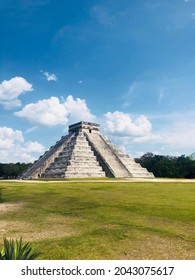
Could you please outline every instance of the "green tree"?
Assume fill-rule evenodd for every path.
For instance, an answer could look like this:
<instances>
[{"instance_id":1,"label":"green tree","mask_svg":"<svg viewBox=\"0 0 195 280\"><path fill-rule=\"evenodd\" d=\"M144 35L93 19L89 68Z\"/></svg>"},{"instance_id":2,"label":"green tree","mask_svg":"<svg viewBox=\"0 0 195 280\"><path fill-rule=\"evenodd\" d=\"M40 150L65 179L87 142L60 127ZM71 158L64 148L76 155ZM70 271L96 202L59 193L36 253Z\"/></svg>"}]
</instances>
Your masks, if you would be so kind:
<instances>
[{"instance_id":1,"label":"green tree","mask_svg":"<svg viewBox=\"0 0 195 280\"><path fill-rule=\"evenodd\" d=\"M19 163L0 163L0 178L9 179L14 179L20 177L24 171L28 169L32 164L31 163L25 164L27 163L21 163L17 162Z\"/></svg>"},{"instance_id":2,"label":"green tree","mask_svg":"<svg viewBox=\"0 0 195 280\"><path fill-rule=\"evenodd\" d=\"M136 158L136 162L140 162L141 166L147 168L148 170L149 171L153 173L155 177L159 177L178 178L195 178L195 161L193 157L192 156L188 157L184 155L183 155L179 157L166 156L162 155L155 155L151 153L147 153L137 160Z\"/></svg>"}]
</instances>

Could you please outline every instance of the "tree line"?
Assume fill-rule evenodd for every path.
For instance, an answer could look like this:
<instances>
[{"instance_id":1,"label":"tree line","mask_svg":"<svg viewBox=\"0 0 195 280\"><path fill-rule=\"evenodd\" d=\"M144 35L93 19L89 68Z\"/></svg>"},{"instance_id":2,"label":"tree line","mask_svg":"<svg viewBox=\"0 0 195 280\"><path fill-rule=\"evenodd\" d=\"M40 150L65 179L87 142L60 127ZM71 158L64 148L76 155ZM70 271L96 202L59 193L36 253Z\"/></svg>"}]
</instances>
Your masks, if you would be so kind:
<instances>
[{"instance_id":1,"label":"tree line","mask_svg":"<svg viewBox=\"0 0 195 280\"><path fill-rule=\"evenodd\" d=\"M26 170L33 164L29 163L23 163L17 162L19 163L0 163L0 178L3 179L15 179L17 178Z\"/></svg>"},{"instance_id":2,"label":"tree line","mask_svg":"<svg viewBox=\"0 0 195 280\"><path fill-rule=\"evenodd\" d=\"M147 168L147 170L153 173L155 177L176 178L195 178L195 154L188 156L183 155L178 157L169 156L161 155L155 155L152 153L146 153L141 157L134 160L143 167ZM14 179L20 177L24 171L25 171L33 164L29 163L21 163L0 163L0 178L7 179Z\"/></svg>"},{"instance_id":3,"label":"tree line","mask_svg":"<svg viewBox=\"0 0 195 280\"><path fill-rule=\"evenodd\" d=\"M142 156L143 157L137 158L135 159L138 164L139 162L141 166L147 168L147 170L153 173L155 177L177 178L195 178L195 160L194 155L188 156L183 155L178 157L159 155L155 155L152 153L147 153Z\"/></svg>"}]
</instances>

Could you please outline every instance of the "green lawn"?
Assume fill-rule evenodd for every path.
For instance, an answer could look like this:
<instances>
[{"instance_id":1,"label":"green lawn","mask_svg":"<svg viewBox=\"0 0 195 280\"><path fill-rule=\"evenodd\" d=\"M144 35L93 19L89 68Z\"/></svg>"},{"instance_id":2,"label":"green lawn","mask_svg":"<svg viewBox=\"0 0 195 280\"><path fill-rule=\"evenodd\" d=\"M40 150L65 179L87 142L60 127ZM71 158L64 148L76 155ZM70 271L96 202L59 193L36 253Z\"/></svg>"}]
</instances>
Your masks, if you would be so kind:
<instances>
[{"instance_id":1,"label":"green lawn","mask_svg":"<svg viewBox=\"0 0 195 280\"><path fill-rule=\"evenodd\" d=\"M46 182L6 182L0 181L0 188L4 187L0 204L0 246L3 242L3 237L18 239L22 237L24 241L31 241L35 250L41 252L40 259L195 259L195 183L155 183L111 182L87 182L81 181L77 183L71 181L50 183Z\"/></svg>"}]
</instances>

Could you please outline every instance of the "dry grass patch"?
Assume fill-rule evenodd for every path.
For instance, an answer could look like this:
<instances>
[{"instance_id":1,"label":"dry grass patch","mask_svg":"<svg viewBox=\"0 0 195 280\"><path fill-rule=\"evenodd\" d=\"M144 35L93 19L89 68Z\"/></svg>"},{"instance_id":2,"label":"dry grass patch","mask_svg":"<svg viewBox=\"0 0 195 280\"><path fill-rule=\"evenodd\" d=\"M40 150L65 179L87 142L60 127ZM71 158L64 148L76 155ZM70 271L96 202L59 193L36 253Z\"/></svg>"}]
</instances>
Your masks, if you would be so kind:
<instances>
[{"instance_id":1,"label":"dry grass patch","mask_svg":"<svg viewBox=\"0 0 195 280\"><path fill-rule=\"evenodd\" d=\"M6 202L8 203L3 202L5 203L0 203L0 213L4 213L17 211L18 210L22 208L23 207L23 203L17 202Z\"/></svg>"},{"instance_id":2,"label":"dry grass patch","mask_svg":"<svg viewBox=\"0 0 195 280\"><path fill-rule=\"evenodd\" d=\"M23 231L23 229L27 227L27 224L25 222L19 221L1 220L0 223L1 224L0 231L0 235L1 241L5 235L8 238L18 238L18 236L22 235ZM29 223L28 228L30 228L30 224Z\"/></svg>"},{"instance_id":3,"label":"dry grass patch","mask_svg":"<svg viewBox=\"0 0 195 280\"><path fill-rule=\"evenodd\" d=\"M188 260L194 260L195 258L195 248L194 243L192 240L191 242L184 240L181 238L165 236L153 235L145 235L142 239L134 240L133 244L130 251L124 256L128 259L149 259L147 260L156 259L170 260L174 259L179 260L183 259Z\"/></svg>"},{"instance_id":4,"label":"dry grass patch","mask_svg":"<svg viewBox=\"0 0 195 280\"><path fill-rule=\"evenodd\" d=\"M41 224L34 224L29 221L29 222L9 220L2 220L0 221L1 225L0 232L0 239L2 240L4 236L15 239L19 238L21 235L24 240L33 241L35 241L47 239L51 239L60 238L77 235L82 233L82 229L74 227L74 223L72 218L68 217L63 217L52 215L45 218L47 219Z\"/></svg>"},{"instance_id":5,"label":"dry grass patch","mask_svg":"<svg viewBox=\"0 0 195 280\"><path fill-rule=\"evenodd\" d=\"M38 228L29 222L29 223L18 221L13 221L1 220L0 237L1 241L5 235L7 237L9 238L16 239L22 236L23 240L34 241L42 240L46 239L59 238L70 236L73 236L77 234L81 231L77 231L73 229L70 225L70 223L61 223L45 224L45 225Z\"/></svg>"}]
</instances>

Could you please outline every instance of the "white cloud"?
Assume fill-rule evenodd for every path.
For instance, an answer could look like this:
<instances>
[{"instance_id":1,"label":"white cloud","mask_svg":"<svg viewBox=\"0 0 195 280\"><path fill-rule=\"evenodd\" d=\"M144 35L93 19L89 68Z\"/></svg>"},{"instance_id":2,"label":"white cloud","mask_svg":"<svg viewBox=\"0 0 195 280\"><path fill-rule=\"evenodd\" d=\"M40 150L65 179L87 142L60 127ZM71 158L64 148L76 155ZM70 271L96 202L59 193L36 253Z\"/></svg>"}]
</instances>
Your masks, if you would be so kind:
<instances>
[{"instance_id":1,"label":"white cloud","mask_svg":"<svg viewBox=\"0 0 195 280\"><path fill-rule=\"evenodd\" d=\"M15 116L26 118L29 122L40 125L51 127L58 125L66 125L69 121L74 122L82 120L87 120L91 121L95 119L95 116L91 114L89 110L85 101L79 98L74 99L70 94L65 101L61 101L56 97L52 97L48 99L40 100L36 103L32 103L27 105L20 111L15 113Z\"/></svg>"},{"instance_id":2,"label":"white cloud","mask_svg":"<svg viewBox=\"0 0 195 280\"><path fill-rule=\"evenodd\" d=\"M32 86L33 85L29 83L22 77L15 77L11 79L7 81L8 80L4 80L0 85L0 104L4 106L5 109L11 109L15 107L21 106L21 102L18 98L18 96L25 92L31 91L33 90Z\"/></svg>"},{"instance_id":3,"label":"white cloud","mask_svg":"<svg viewBox=\"0 0 195 280\"><path fill-rule=\"evenodd\" d=\"M11 100L15 99L22 93L28 91L32 91L32 85L25 80L24 78L20 77L16 77L6 81L8 80L4 80L0 85L0 98L3 100Z\"/></svg>"},{"instance_id":4,"label":"white cloud","mask_svg":"<svg viewBox=\"0 0 195 280\"><path fill-rule=\"evenodd\" d=\"M41 144L36 141L34 142L31 141L27 142L25 146L26 146L25 148L29 151L27 152L32 152L41 153L45 150L42 144Z\"/></svg>"},{"instance_id":5,"label":"white cloud","mask_svg":"<svg viewBox=\"0 0 195 280\"><path fill-rule=\"evenodd\" d=\"M146 135L151 131L152 127L152 126L149 120L143 115L140 116L133 122L129 114L124 113L122 112L116 111L112 113L110 112L109 112L105 114L106 129L108 133L109 133L120 136Z\"/></svg>"},{"instance_id":6,"label":"white cloud","mask_svg":"<svg viewBox=\"0 0 195 280\"><path fill-rule=\"evenodd\" d=\"M0 150L1 148L5 149L9 149L13 147L14 147L15 143L23 143L24 141L24 139L21 131L17 130L13 130L12 128L4 127L0 127Z\"/></svg>"},{"instance_id":7,"label":"white cloud","mask_svg":"<svg viewBox=\"0 0 195 280\"><path fill-rule=\"evenodd\" d=\"M45 150L45 149L43 145L37 142L26 142L24 139L22 131L11 129L13 128L5 127L0 127L0 162L2 163L15 162L32 162L37 158L37 154L42 154Z\"/></svg>"},{"instance_id":8,"label":"white cloud","mask_svg":"<svg viewBox=\"0 0 195 280\"><path fill-rule=\"evenodd\" d=\"M67 119L68 112L65 108L63 104L62 105L57 97L50 97L52 98L40 100L36 103L32 103L28 104L20 111L15 113L15 116L25 118L30 122L32 123L50 127L58 125L63 125L67 123L68 121L68 117Z\"/></svg>"},{"instance_id":9,"label":"white cloud","mask_svg":"<svg viewBox=\"0 0 195 280\"><path fill-rule=\"evenodd\" d=\"M69 122L74 123L72 122L81 121L93 121L97 118L95 116L91 114L89 109L84 99L76 98L75 100L71 95L69 96L68 96L64 104L65 109L66 109L69 115Z\"/></svg>"},{"instance_id":10,"label":"white cloud","mask_svg":"<svg viewBox=\"0 0 195 280\"><path fill-rule=\"evenodd\" d=\"M50 74L47 72L45 72L41 71L45 77L47 81L57 81L57 78L56 74Z\"/></svg>"}]
</instances>

